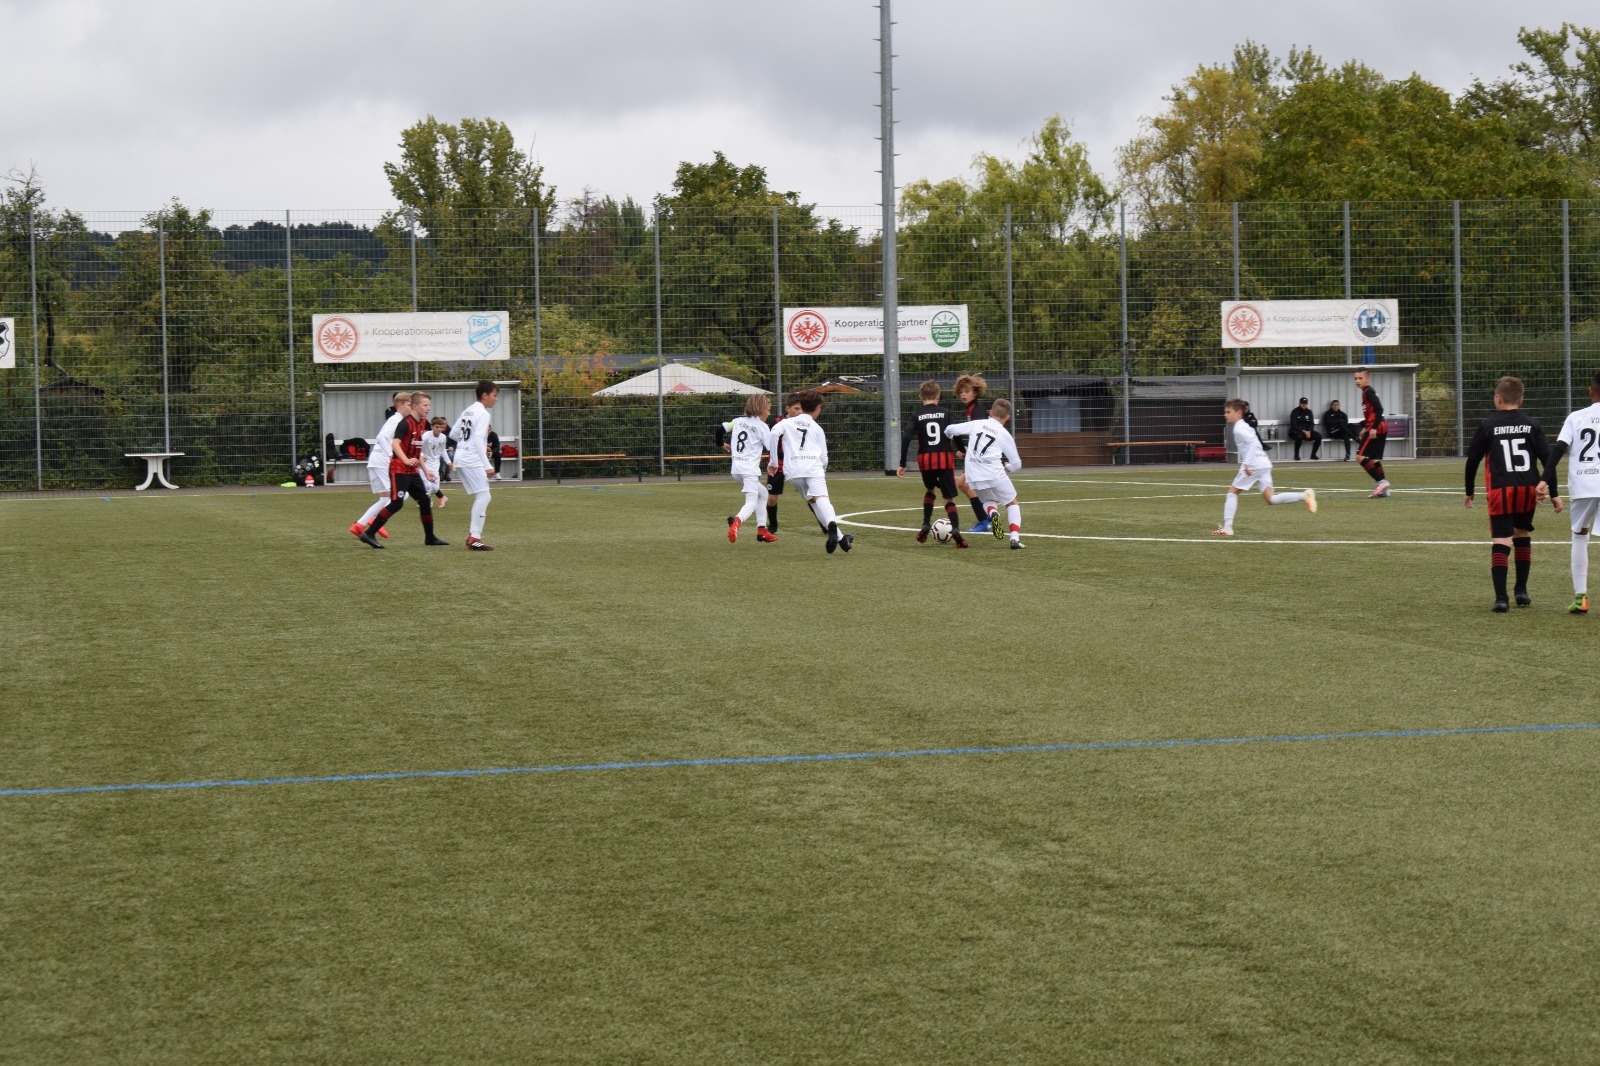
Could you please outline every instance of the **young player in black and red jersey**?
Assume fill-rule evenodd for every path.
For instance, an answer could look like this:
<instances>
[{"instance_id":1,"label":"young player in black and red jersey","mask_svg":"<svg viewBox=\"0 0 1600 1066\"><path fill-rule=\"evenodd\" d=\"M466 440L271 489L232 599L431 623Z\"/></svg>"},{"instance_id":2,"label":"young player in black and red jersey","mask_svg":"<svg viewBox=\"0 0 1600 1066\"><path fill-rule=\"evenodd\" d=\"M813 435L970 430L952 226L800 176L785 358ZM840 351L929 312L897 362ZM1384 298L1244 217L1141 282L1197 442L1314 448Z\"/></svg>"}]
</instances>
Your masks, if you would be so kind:
<instances>
[{"instance_id":1,"label":"young player in black and red jersey","mask_svg":"<svg viewBox=\"0 0 1600 1066\"><path fill-rule=\"evenodd\" d=\"M1525 389L1520 378L1501 377L1494 391L1495 414L1481 422L1468 450L1465 472L1465 507L1473 508L1477 467L1484 462L1492 542L1492 576L1496 595L1492 610L1500 614L1509 610L1506 585L1509 556L1515 551L1516 577L1513 592L1519 608L1531 605L1527 584L1531 563L1531 536L1534 514L1540 497L1539 488L1550 449L1539 420L1519 411Z\"/></svg>"},{"instance_id":2,"label":"young player in black and red jersey","mask_svg":"<svg viewBox=\"0 0 1600 1066\"><path fill-rule=\"evenodd\" d=\"M777 467L777 472L768 475L767 530L775 536L778 529L778 503L777 498L783 494L785 483L783 464L782 444L775 434L774 439L778 452L770 457L771 463ZM786 396L783 414L774 419L771 425L774 429L784 418L798 416L802 411L798 392L792 392Z\"/></svg>"},{"instance_id":3,"label":"young player in black and red jersey","mask_svg":"<svg viewBox=\"0 0 1600 1066\"><path fill-rule=\"evenodd\" d=\"M417 500L426 545L447 545L434 534L432 508L428 488L420 470L422 461L422 438L429 423L430 398L426 392L414 392L411 398L410 412L402 418L394 433L393 454L390 464L390 501L359 536L361 541L375 548L384 548L374 537L403 506L407 494Z\"/></svg>"},{"instance_id":4,"label":"young player in black and red jersey","mask_svg":"<svg viewBox=\"0 0 1600 1066\"><path fill-rule=\"evenodd\" d=\"M1378 484L1368 498L1387 498L1390 494L1390 484L1386 477L1382 462L1387 438L1387 426L1381 401L1370 383L1370 375L1365 369L1354 372L1354 383L1360 392L1363 415L1358 434L1360 442L1357 452L1358 462Z\"/></svg>"},{"instance_id":5,"label":"young player in black and red jersey","mask_svg":"<svg viewBox=\"0 0 1600 1066\"><path fill-rule=\"evenodd\" d=\"M943 429L951 423L949 413L940 405L941 389L936 381L928 380L919 387L919 397L923 404L905 423L900 461L896 476L905 477L907 454L913 439L918 445L917 461L925 488L923 500L923 521L916 538L919 543L925 543L930 533L936 488L942 492L946 512L957 547L965 549L968 545L959 528L959 514L956 502L955 448Z\"/></svg>"},{"instance_id":6,"label":"young player in black and red jersey","mask_svg":"<svg viewBox=\"0 0 1600 1066\"><path fill-rule=\"evenodd\" d=\"M957 378L954 388L955 394L963 409L962 421L977 421L989 416L989 404L983 398L987 386L984 378L980 375L964 374ZM990 520L986 510L978 495L967 482L964 472L958 471L955 476L956 485L967 498L978 519L974 527L966 532L983 533L991 531ZM965 456L965 449L958 446L956 457Z\"/></svg>"}]
</instances>

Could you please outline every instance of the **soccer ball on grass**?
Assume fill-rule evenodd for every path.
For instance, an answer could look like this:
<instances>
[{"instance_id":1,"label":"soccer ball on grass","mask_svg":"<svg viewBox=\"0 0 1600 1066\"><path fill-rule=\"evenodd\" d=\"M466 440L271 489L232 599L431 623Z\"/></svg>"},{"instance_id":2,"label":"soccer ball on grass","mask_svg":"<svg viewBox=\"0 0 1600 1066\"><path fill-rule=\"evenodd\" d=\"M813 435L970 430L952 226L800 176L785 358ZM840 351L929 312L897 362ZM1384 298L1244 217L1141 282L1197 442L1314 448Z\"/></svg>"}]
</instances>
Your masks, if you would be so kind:
<instances>
[{"instance_id":1,"label":"soccer ball on grass","mask_svg":"<svg viewBox=\"0 0 1600 1066\"><path fill-rule=\"evenodd\" d=\"M951 523L948 518L939 518L932 523L931 528L933 539L937 542L943 544L952 542L954 538L954 531Z\"/></svg>"}]
</instances>

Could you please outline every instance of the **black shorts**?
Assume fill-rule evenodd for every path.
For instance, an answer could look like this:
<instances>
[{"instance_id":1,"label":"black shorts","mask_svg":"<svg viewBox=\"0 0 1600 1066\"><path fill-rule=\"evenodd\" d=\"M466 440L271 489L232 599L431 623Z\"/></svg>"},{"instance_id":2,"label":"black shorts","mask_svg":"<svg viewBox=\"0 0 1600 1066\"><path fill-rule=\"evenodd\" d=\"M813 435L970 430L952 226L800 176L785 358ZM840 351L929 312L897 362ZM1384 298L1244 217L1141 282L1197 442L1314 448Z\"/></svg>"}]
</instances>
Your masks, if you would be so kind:
<instances>
[{"instance_id":1,"label":"black shorts","mask_svg":"<svg viewBox=\"0 0 1600 1066\"><path fill-rule=\"evenodd\" d=\"M1534 511L1517 513L1490 514L1491 537L1498 539L1513 538L1515 530L1523 530L1531 532L1533 529Z\"/></svg>"},{"instance_id":2,"label":"black shorts","mask_svg":"<svg viewBox=\"0 0 1600 1066\"><path fill-rule=\"evenodd\" d=\"M779 495L783 494L785 481L785 476L781 469L778 473L769 475L768 480L768 487L769 495Z\"/></svg>"},{"instance_id":3,"label":"black shorts","mask_svg":"<svg viewBox=\"0 0 1600 1066\"><path fill-rule=\"evenodd\" d=\"M407 494L420 501L428 501L428 493L424 479L420 473L411 472L399 474L391 474L391 500L402 500Z\"/></svg>"},{"instance_id":4,"label":"black shorts","mask_svg":"<svg viewBox=\"0 0 1600 1066\"><path fill-rule=\"evenodd\" d=\"M939 489L945 499L953 499L957 494L954 470L948 468L921 470L922 482L927 490Z\"/></svg>"},{"instance_id":5,"label":"black shorts","mask_svg":"<svg viewBox=\"0 0 1600 1066\"><path fill-rule=\"evenodd\" d=\"M1387 437L1387 432L1378 432L1367 436L1361 443L1357 455L1362 459L1380 461L1384 458L1384 454Z\"/></svg>"}]
</instances>

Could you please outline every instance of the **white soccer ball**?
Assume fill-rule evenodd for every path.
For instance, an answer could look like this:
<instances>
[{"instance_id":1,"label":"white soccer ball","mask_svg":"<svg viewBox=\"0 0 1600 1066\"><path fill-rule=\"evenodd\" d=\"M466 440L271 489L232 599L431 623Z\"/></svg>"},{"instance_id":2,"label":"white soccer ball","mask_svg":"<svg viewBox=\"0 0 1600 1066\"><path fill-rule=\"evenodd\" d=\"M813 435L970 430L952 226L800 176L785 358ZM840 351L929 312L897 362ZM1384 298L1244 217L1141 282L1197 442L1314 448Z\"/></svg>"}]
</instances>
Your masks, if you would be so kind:
<instances>
[{"instance_id":1,"label":"white soccer ball","mask_svg":"<svg viewBox=\"0 0 1600 1066\"><path fill-rule=\"evenodd\" d=\"M954 538L954 531L951 523L948 518L943 517L934 521L931 526L932 537L937 543L951 543Z\"/></svg>"}]
</instances>

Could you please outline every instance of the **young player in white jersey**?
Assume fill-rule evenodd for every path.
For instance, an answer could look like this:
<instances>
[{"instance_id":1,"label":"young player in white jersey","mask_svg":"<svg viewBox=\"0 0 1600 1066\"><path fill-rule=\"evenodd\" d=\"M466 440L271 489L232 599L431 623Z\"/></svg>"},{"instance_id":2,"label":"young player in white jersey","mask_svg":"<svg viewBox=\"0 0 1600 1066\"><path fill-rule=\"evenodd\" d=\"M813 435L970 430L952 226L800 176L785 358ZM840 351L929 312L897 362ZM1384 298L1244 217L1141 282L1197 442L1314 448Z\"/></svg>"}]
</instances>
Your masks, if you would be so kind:
<instances>
[{"instance_id":1,"label":"young player in white jersey","mask_svg":"<svg viewBox=\"0 0 1600 1066\"><path fill-rule=\"evenodd\" d=\"M1589 539L1600 513L1600 371L1592 377L1589 391L1591 405L1568 415L1548 460L1538 490L1541 496L1548 495L1558 512L1563 508L1557 478L1557 465L1563 456L1571 455L1567 478L1567 503L1572 531L1571 548L1571 572L1575 597L1569 608L1570 613L1583 614L1588 612L1587 588Z\"/></svg>"},{"instance_id":2,"label":"young player in white jersey","mask_svg":"<svg viewBox=\"0 0 1600 1066\"><path fill-rule=\"evenodd\" d=\"M773 428L773 446L768 471L772 475L777 473L777 455L781 449L786 478L807 502L827 536L825 550L831 554L838 548L848 552L853 548L853 535L839 533L837 517L829 499L825 478L828 456L825 432L815 419L822 406L822 396L813 390L799 394L801 413L784 419Z\"/></svg>"},{"instance_id":3,"label":"young player in white jersey","mask_svg":"<svg viewBox=\"0 0 1600 1066\"><path fill-rule=\"evenodd\" d=\"M1243 399L1229 399L1224 406L1224 416L1240 460L1240 467L1226 497L1222 525L1213 530L1213 535L1230 536L1234 535L1233 525L1240 494L1258 485L1267 504L1304 503L1311 513L1316 513L1318 505L1314 490L1280 493L1276 492L1272 483L1272 464L1257 433L1244 419L1249 407Z\"/></svg>"},{"instance_id":4,"label":"young player in white jersey","mask_svg":"<svg viewBox=\"0 0 1600 1066\"><path fill-rule=\"evenodd\" d=\"M422 472L429 491L436 499L435 507L443 508L449 500L442 490L441 469L446 460L450 441L448 434L449 422L442 417L435 416L431 420L429 432L423 436L421 450Z\"/></svg>"},{"instance_id":5,"label":"young player in white jersey","mask_svg":"<svg viewBox=\"0 0 1600 1066\"><path fill-rule=\"evenodd\" d=\"M467 542L467 549L478 551L494 550L482 538L487 509L491 499L488 480L492 466L487 450L487 438L490 421L489 412L498 400L498 386L491 380L479 380L475 390L477 400L463 411L448 435L456 440L455 471L461 481L463 490L473 497Z\"/></svg>"},{"instance_id":6,"label":"young player in white jersey","mask_svg":"<svg viewBox=\"0 0 1600 1066\"><path fill-rule=\"evenodd\" d=\"M728 516L728 540L736 544L741 525L753 516L765 514L769 493L762 480L761 457L763 450L771 454L774 448L771 431L765 422L770 412L770 400L765 394L758 394L748 397L743 415L722 425L727 441L724 447L732 455L731 476L741 484L744 502L737 515ZM759 520L756 536L759 543L775 542L778 538L769 532L763 518Z\"/></svg>"},{"instance_id":7,"label":"young player in white jersey","mask_svg":"<svg viewBox=\"0 0 1600 1066\"><path fill-rule=\"evenodd\" d=\"M380 511L390 502L390 468L395 430L403 419L411 413L411 391L400 391L392 395L393 408L374 439L368 454L367 467L370 487L378 499L348 529L356 537L361 537ZM388 539L388 530L380 528L378 535Z\"/></svg>"},{"instance_id":8,"label":"young player in white jersey","mask_svg":"<svg viewBox=\"0 0 1600 1066\"><path fill-rule=\"evenodd\" d=\"M992 403L988 417L946 426L946 437L967 437L964 465L965 482L984 506L989 531L998 539L1008 539L1012 550L1026 547L1020 540L1021 511L1018 496L1008 475L1020 470L1022 465L1015 441L1006 426L1012 414L1012 403L1002 397ZM1005 510L1004 524L999 513L1002 506Z\"/></svg>"}]
</instances>

